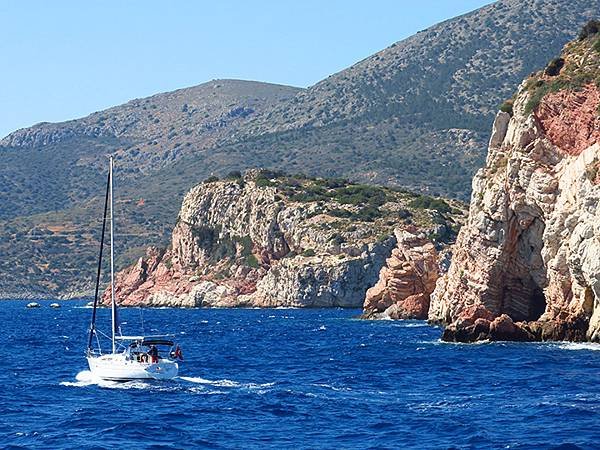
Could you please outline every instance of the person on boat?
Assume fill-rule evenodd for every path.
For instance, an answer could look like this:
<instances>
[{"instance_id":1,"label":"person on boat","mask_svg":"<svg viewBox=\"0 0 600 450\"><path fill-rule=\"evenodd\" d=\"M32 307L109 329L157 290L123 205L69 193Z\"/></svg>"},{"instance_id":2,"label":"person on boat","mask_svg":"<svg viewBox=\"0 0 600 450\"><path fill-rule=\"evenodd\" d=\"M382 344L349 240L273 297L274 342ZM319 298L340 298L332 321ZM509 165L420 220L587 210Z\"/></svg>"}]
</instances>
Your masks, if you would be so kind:
<instances>
[{"instance_id":1,"label":"person on boat","mask_svg":"<svg viewBox=\"0 0 600 450\"><path fill-rule=\"evenodd\" d=\"M159 353L157 347L154 345L152 345L149 350L148 354L150 355L152 359L152 363L158 363L159 355Z\"/></svg>"},{"instance_id":2,"label":"person on boat","mask_svg":"<svg viewBox=\"0 0 600 450\"><path fill-rule=\"evenodd\" d=\"M183 361L183 357L181 349L179 345L177 345L174 351L171 352L171 357L175 359L178 359Z\"/></svg>"}]
</instances>

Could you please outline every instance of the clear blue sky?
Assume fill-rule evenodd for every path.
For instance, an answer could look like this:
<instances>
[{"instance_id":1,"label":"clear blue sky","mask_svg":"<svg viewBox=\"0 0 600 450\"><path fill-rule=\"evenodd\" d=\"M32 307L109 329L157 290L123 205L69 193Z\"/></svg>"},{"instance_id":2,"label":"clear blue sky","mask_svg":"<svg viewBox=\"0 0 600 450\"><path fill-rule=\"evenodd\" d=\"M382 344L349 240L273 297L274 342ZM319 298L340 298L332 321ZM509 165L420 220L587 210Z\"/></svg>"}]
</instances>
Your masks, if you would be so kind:
<instances>
[{"instance_id":1,"label":"clear blue sky","mask_svg":"<svg viewBox=\"0 0 600 450\"><path fill-rule=\"evenodd\" d=\"M59 0L0 0L0 136L41 121L60 121L79 117L132 99L201 83L216 78L238 78L301 86L309 86L387 46L433 24L488 4L491 0L311 0L291 1L279 0L249 1Z\"/></svg>"}]
</instances>

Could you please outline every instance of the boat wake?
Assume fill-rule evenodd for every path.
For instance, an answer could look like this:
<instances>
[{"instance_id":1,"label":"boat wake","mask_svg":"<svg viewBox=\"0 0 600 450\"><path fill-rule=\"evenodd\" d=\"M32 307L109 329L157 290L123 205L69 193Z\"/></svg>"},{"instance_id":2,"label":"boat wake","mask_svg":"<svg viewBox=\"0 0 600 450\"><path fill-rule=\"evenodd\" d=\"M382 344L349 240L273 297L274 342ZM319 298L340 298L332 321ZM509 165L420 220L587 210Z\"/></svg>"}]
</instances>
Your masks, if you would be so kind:
<instances>
[{"instance_id":1,"label":"boat wake","mask_svg":"<svg viewBox=\"0 0 600 450\"><path fill-rule=\"evenodd\" d=\"M64 381L59 384L63 386L78 387L83 387L92 385L96 385L104 387L112 387L117 385L120 383L109 381L103 380L95 376L90 370L85 370L78 373L75 377L76 381Z\"/></svg>"},{"instance_id":2,"label":"boat wake","mask_svg":"<svg viewBox=\"0 0 600 450\"><path fill-rule=\"evenodd\" d=\"M227 379L215 380L210 380L199 377L193 377L181 376L177 378L179 379L188 382L197 384L208 385L216 387L227 388L237 388L251 390L263 390L268 389L274 386L276 384L274 382L266 383L241 383Z\"/></svg>"},{"instance_id":3,"label":"boat wake","mask_svg":"<svg viewBox=\"0 0 600 450\"><path fill-rule=\"evenodd\" d=\"M221 388L235 389L239 389L259 393L264 393L270 390L275 384L274 382L268 383L241 383L228 379L210 380L199 377L190 377L186 376L178 377L171 381L156 382L155 380L121 382L104 380L96 376L90 370L83 370L77 374L74 381L64 381L60 382L60 386L75 387L81 387L96 386L104 388L119 389L148 389L169 390L189 390L190 392L210 394L224 394L228 393ZM187 389L185 383L193 383L194 387ZM220 388L222 389L210 389L212 388ZM182 380L183 383L177 383Z\"/></svg>"},{"instance_id":4,"label":"boat wake","mask_svg":"<svg viewBox=\"0 0 600 450\"><path fill-rule=\"evenodd\" d=\"M76 381L61 381L59 385L71 387L81 387L96 386L104 388L119 389L145 389L168 388L164 384L162 385L153 384L153 380L135 380L123 382L104 380L96 376L90 370L85 370L78 373L75 377Z\"/></svg>"}]
</instances>

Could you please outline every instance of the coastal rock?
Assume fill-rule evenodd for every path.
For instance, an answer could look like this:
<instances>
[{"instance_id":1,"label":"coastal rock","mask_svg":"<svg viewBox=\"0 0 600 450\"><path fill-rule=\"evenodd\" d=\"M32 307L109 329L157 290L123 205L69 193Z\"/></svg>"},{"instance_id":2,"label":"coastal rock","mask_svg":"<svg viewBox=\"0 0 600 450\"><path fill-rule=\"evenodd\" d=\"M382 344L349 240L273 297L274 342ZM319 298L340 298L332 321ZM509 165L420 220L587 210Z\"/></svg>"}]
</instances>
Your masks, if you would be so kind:
<instances>
[{"instance_id":1,"label":"coastal rock","mask_svg":"<svg viewBox=\"0 0 600 450\"><path fill-rule=\"evenodd\" d=\"M115 290L117 301L126 306L227 307L362 307L367 288L374 285L387 257L392 273L404 271L410 274L404 280L390 279L385 291L402 297L404 310L394 316L426 317L430 294L434 286L438 267L434 245L426 239L402 230L409 229L418 234L422 231L449 238L448 230L460 222L462 214L458 201L451 207L442 201L444 208L455 212L442 214L435 211L412 210L410 205L417 198L427 202L433 201L412 194L383 188L351 184L344 181L292 177L264 170L252 170L222 181L210 180L191 189L185 197L168 249L149 248L144 257L117 275ZM109 303L110 289L104 293L103 302ZM405 243L396 248L397 236ZM399 228L400 220L411 221ZM408 265L404 270L394 264ZM413 215L423 222L411 219Z\"/></svg>"},{"instance_id":2,"label":"coastal rock","mask_svg":"<svg viewBox=\"0 0 600 450\"><path fill-rule=\"evenodd\" d=\"M379 281L367 291L363 307L365 318L378 318L383 317L395 319L426 319L429 307L430 295L435 287L439 269L436 249L433 243L423 236L418 236L407 231L396 229L395 233L397 244L379 274Z\"/></svg>"},{"instance_id":3,"label":"coastal rock","mask_svg":"<svg viewBox=\"0 0 600 450\"><path fill-rule=\"evenodd\" d=\"M458 237L449 271L438 282L432 296L429 321L447 325L443 339L469 342L482 339L501 340L581 340L600 341L600 187L598 183L600 124L600 88L589 82L577 91L567 89L545 95L536 103L544 84L567 85L583 73L598 71L600 56L586 40L569 44L563 53L565 61L564 75L557 79L539 74L522 85L513 106L514 116L501 112L496 119L486 164L475 176L469 216ZM474 308L486 312L477 319L473 314Z\"/></svg>"}]
</instances>

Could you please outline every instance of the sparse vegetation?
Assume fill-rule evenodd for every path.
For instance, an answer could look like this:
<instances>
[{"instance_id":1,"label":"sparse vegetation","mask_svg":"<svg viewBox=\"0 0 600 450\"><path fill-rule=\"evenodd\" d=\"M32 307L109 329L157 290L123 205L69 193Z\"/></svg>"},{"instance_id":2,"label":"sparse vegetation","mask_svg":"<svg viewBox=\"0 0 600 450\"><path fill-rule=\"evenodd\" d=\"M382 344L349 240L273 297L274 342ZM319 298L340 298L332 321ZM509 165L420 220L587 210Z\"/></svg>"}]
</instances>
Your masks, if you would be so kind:
<instances>
[{"instance_id":1,"label":"sparse vegetation","mask_svg":"<svg viewBox=\"0 0 600 450\"><path fill-rule=\"evenodd\" d=\"M511 117L513 114L513 101L514 100L510 99L505 101L500 105L499 109L503 112L508 113Z\"/></svg>"},{"instance_id":2,"label":"sparse vegetation","mask_svg":"<svg viewBox=\"0 0 600 450\"><path fill-rule=\"evenodd\" d=\"M571 43L566 46L561 57L553 59L542 73L534 74L527 82L526 89L529 93L529 99L525 105L524 112L529 114L536 110L544 97L548 94L565 90L579 90L589 83L596 82L600 79L600 59L599 52L590 53L590 45L595 49L597 44L600 48L600 38L592 44L586 38L599 32L594 31L597 21L591 21L584 29L580 35L584 37L577 41Z\"/></svg>"},{"instance_id":3,"label":"sparse vegetation","mask_svg":"<svg viewBox=\"0 0 600 450\"><path fill-rule=\"evenodd\" d=\"M435 210L441 213L448 213L452 210L450 206L445 200L422 195L419 195L409 203L409 206L420 209L430 209Z\"/></svg>"},{"instance_id":4,"label":"sparse vegetation","mask_svg":"<svg viewBox=\"0 0 600 450\"><path fill-rule=\"evenodd\" d=\"M483 165L490 126L497 106L521 80L523 74L544 66L550 56L559 53L562 38L570 33L581 17L596 12L590 2L575 0L561 13L541 5L506 9L492 20L478 12L443 24L444 35L455 38L394 45L382 54L329 79L303 98L296 97L297 89L253 83L219 81L220 89L214 89L214 82L141 101L140 108L120 107L59 126L41 125L35 133L41 143L45 137L60 137L54 143L42 146L28 139L25 131L1 151L0 184L3 265L0 278L11 286L27 276L26 268L35 265L42 274L37 279L49 286L54 282L65 287L74 275L93 269L96 248L97 220L105 179L103 155L124 149L118 165L118 194L128 202L120 219L119 229L131 236L119 245L126 264L139 255L147 244L166 245L184 193L200 180L214 173L223 178L231 169L266 166L334 178L348 177L352 183L337 181L321 186L327 193L354 183L401 185L430 194L468 199L473 172ZM73 225L73 231L65 231L71 243L38 243L26 234L37 225L58 223ZM329 203L332 198L316 191L291 190L277 193L284 199L297 194L300 201L317 199ZM356 211L369 205L378 207L385 216L385 208L363 200L338 205ZM252 109L255 126L229 127ZM585 39L597 41L597 33L589 26ZM126 130L120 137L110 135L110 127ZM531 26L527 34L515 31L528 22ZM343 114L331 113L340 105L348 105ZM514 43L509 56L505 52L507 39ZM460 77L451 77L458 67L466 68ZM96 127L105 127L100 134L85 134ZM426 216L417 212L412 219L418 223ZM230 103L249 106L244 110L236 110ZM195 109L197 104L207 104L209 109ZM277 190L285 180L276 178ZM173 103L177 118L171 117Z\"/></svg>"},{"instance_id":5,"label":"sparse vegetation","mask_svg":"<svg viewBox=\"0 0 600 450\"><path fill-rule=\"evenodd\" d=\"M578 36L579 40L583 40L591 36L598 34L600 31L600 21L598 20L590 20L590 21L586 23L580 32Z\"/></svg>"}]
</instances>

